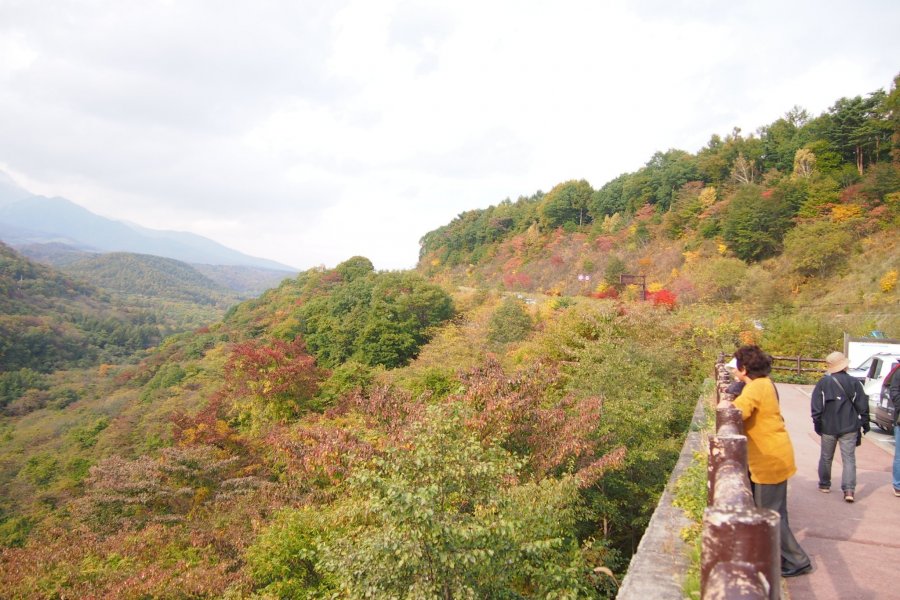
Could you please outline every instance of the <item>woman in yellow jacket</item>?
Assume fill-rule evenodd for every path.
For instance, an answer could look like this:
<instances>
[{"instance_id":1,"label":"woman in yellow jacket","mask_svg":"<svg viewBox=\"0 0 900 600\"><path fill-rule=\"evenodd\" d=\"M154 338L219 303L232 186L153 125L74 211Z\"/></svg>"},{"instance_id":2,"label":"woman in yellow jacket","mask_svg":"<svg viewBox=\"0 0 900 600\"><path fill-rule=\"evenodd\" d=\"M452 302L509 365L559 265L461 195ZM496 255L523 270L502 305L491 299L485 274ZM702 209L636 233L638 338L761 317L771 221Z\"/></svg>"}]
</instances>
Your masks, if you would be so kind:
<instances>
[{"instance_id":1,"label":"woman in yellow jacket","mask_svg":"<svg viewBox=\"0 0 900 600\"><path fill-rule=\"evenodd\" d=\"M778 395L774 383L767 377L771 371L772 358L756 345L741 346L734 354L737 364L737 377L746 384L733 405L741 410L748 442L748 460L755 504L761 508L767 508L777 511L781 517L780 529L781 547L781 573L783 577L791 577L811 572L812 568L809 557L796 540L789 527L787 505L787 479L796 472L793 448L780 411Z\"/></svg>"}]
</instances>

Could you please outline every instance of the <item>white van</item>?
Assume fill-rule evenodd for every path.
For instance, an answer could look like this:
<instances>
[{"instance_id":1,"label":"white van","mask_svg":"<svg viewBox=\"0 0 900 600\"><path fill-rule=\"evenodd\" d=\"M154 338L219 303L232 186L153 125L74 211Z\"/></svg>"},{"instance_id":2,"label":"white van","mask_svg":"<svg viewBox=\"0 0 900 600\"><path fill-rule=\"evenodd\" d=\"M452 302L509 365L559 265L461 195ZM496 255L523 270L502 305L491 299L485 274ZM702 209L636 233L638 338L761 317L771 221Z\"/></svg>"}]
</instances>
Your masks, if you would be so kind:
<instances>
[{"instance_id":1,"label":"white van","mask_svg":"<svg viewBox=\"0 0 900 600\"><path fill-rule=\"evenodd\" d=\"M868 396L870 420L875 422L875 410L881 403L882 389L885 378L900 361L900 352L880 352L871 356L857 367L848 369L848 373L862 381L865 392Z\"/></svg>"}]
</instances>

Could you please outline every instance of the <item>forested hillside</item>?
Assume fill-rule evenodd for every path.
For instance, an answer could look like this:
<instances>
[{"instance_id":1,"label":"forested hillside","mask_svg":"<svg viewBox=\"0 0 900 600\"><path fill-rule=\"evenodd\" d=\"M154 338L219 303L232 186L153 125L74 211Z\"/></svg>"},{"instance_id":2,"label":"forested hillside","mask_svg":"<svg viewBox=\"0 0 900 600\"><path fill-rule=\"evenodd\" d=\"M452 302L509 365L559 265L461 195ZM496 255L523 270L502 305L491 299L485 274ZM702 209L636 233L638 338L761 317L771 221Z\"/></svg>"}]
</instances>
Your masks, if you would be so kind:
<instances>
[{"instance_id":1,"label":"forested hillside","mask_svg":"<svg viewBox=\"0 0 900 600\"><path fill-rule=\"evenodd\" d=\"M678 449L696 397L704 348L722 347L738 334L741 321L726 316L714 332L652 305L623 311L612 302L549 300L536 306L477 291L450 296L414 273L375 273L369 261L358 256L329 271L310 271L232 309L221 323L170 338L138 365L56 373L48 392L70 388L80 391L72 401L6 419L0 437L0 475L3 481L0 584L22 595L97 595L133 597L179 593L216 597L256 593L278 597L354 595L373 586L383 591L450 586L488 596L519 590L527 596L575 589L592 596L614 591L613 579L594 569L621 571L636 544Z\"/></svg>"},{"instance_id":2,"label":"forested hillside","mask_svg":"<svg viewBox=\"0 0 900 600\"><path fill-rule=\"evenodd\" d=\"M365 597L612 598L680 451L693 410L715 357L743 343L758 342L771 352L821 356L840 346L841 334L897 329L900 192L900 113L897 89L841 101L815 119L798 110L747 137L736 130L694 154L673 150L653 156L646 166L595 189L585 181L562 182L547 192L467 213L423 237L420 266L414 272L376 272L368 258L355 256L330 269L311 269L227 310L222 318L175 335L122 363L52 363L37 379L17 379L17 399L0 416L0 589L12 597L360 598ZM41 320L70 310L62 296L93 298L93 290L7 251L3 320L41 309ZM647 299L619 278L624 274L645 276ZM140 292L145 273L127 284Z\"/></svg>"},{"instance_id":3,"label":"forested hillside","mask_svg":"<svg viewBox=\"0 0 900 600\"><path fill-rule=\"evenodd\" d=\"M40 387L41 375L63 368L119 362L159 342L163 334L153 314L116 305L94 287L26 259L0 242L0 408L6 407L31 385Z\"/></svg>"},{"instance_id":4,"label":"forested hillside","mask_svg":"<svg viewBox=\"0 0 900 600\"><path fill-rule=\"evenodd\" d=\"M194 269L217 287L228 289L224 293L227 303L233 303L233 298L245 299L257 296L266 290L276 286L285 278L296 276L295 272L247 266L229 265L188 264L155 256L126 253L100 253L80 250L70 245L55 242L51 243L29 243L16 246L16 250L30 259L65 271L70 264L86 262L90 265L96 262L103 263L101 256L117 256L121 260L144 258L140 269L154 269L156 264L165 270L166 265L180 265L174 269L186 274L187 282L174 281L172 288L150 281L157 294L167 297L180 294L187 295L181 288L183 283L190 287L196 284L190 282L198 276L189 269ZM78 275L90 278L96 270L100 276L108 276L109 267L93 266ZM161 274L157 276L146 274L141 278L166 279L172 275ZM134 276L124 273L130 281L128 285L134 288ZM109 282L114 290L118 283L113 277ZM200 288L210 286L209 281L201 281ZM216 290L213 295L223 295L222 290ZM104 283L97 281L98 286L104 287ZM142 293L139 286L134 293ZM209 291L200 291L204 296ZM221 303L220 298L213 303Z\"/></svg>"},{"instance_id":5,"label":"forested hillside","mask_svg":"<svg viewBox=\"0 0 900 600\"><path fill-rule=\"evenodd\" d=\"M216 305L226 308L238 301L236 294L213 281L188 264L172 259L147 255L117 252L105 254L93 254L70 263L61 268L67 273L104 289L125 294L185 301L201 305Z\"/></svg>"},{"instance_id":6,"label":"forested hillside","mask_svg":"<svg viewBox=\"0 0 900 600\"><path fill-rule=\"evenodd\" d=\"M851 295L844 293L836 301L869 309L896 305L895 285L899 263L895 237L900 223L900 94L896 80L890 93L879 90L865 97L843 98L816 118L799 108L748 135L737 129L725 136L713 135L707 145L695 153L674 149L655 153L639 171L621 175L595 189L585 180L562 182L549 191L461 214L452 222L422 236L419 271L460 285L495 286L510 290L607 296L628 292L619 282L622 273L645 275L651 292L666 291L667 302L730 302L739 298L765 306L822 306L835 303L821 283L834 277L854 286ZM879 328L897 328L897 315L877 319Z\"/></svg>"}]
</instances>

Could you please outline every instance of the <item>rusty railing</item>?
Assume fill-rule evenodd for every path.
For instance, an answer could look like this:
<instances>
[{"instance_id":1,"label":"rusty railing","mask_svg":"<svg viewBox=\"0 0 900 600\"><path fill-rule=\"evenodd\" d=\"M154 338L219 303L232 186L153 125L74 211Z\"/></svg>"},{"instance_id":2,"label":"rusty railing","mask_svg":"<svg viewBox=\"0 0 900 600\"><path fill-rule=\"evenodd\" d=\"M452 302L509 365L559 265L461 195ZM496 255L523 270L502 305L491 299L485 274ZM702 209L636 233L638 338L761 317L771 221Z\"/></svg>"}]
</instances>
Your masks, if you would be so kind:
<instances>
[{"instance_id":1,"label":"rusty railing","mask_svg":"<svg viewBox=\"0 0 900 600\"><path fill-rule=\"evenodd\" d=\"M754 503L748 475L747 443L740 411L731 404L733 397L725 391L732 379L724 364L716 363L716 434L709 439L708 484L708 504L703 517L701 560L701 591L703 600L724 599L760 599L777 600L780 596L781 579L780 566L780 517L776 511L757 508Z\"/></svg>"}]
</instances>

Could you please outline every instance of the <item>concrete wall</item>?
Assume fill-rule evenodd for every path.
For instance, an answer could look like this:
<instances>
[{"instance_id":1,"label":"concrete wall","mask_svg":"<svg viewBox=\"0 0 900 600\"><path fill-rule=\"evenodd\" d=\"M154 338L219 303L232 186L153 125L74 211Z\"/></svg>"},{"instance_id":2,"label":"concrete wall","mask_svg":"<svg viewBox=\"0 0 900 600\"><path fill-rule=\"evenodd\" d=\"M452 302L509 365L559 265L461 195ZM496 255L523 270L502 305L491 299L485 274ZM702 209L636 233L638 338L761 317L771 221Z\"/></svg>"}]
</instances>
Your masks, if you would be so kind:
<instances>
[{"instance_id":1,"label":"concrete wall","mask_svg":"<svg viewBox=\"0 0 900 600\"><path fill-rule=\"evenodd\" d=\"M682 583L690 561L689 550L680 537L680 531L691 522L681 509L672 505L675 483L692 461L695 453L702 450L701 428L704 422L705 403L702 397L696 405L692 422L677 463L669 479L649 524L629 565L628 570L617 595L617 600L683 600Z\"/></svg>"}]
</instances>

